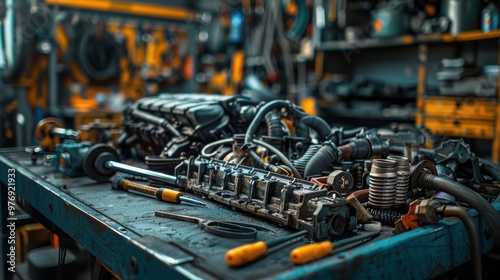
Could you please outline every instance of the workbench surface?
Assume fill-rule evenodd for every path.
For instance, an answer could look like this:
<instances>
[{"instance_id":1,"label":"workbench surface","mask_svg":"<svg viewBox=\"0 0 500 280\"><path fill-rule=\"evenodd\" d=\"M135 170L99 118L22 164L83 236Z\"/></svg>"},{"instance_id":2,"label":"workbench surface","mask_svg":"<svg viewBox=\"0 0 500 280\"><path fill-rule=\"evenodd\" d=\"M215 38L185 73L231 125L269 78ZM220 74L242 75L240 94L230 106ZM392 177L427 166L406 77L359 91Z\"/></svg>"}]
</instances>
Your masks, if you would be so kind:
<instances>
[{"instance_id":1,"label":"workbench surface","mask_svg":"<svg viewBox=\"0 0 500 280\"><path fill-rule=\"evenodd\" d=\"M260 260L242 268L230 268L225 264L224 255L228 249L259 240L268 240L295 232L294 230L277 226L271 222L234 210L229 207L205 200L207 207L197 207L184 204L170 204L136 194L111 189L110 183L96 183L87 177L69 178L44 165L41 157L33 165L30 154L22 148L0 150L0 166L2 230L6 219L6 208L7 170L13 167L16 171L16 192L19 205L36 219L60 229L124 279L193 278L209 279L213 278L236 279L265 278L317 278L386 279L411 278L416 279L429 278L440 274L464 263L470 258L467 233L462 223L455 221L442 221L438 224L424 227L389 238L391 228L385 228L381 237L360 247L302 266L294 266L289 259L290 250L311 241L306 238L288 242L282 246L270 250L268 255ZM215 236L205 232L196 224L153 216L159 210L215 220L246 222L266 227L271 231L259 230L257 240L236 240ZM475 211L470 211L480 229L482 254L493 248L493 238L487 234L484 222ZM499 211L500 203L493 206Z\"/></svg>"}]
</instances>

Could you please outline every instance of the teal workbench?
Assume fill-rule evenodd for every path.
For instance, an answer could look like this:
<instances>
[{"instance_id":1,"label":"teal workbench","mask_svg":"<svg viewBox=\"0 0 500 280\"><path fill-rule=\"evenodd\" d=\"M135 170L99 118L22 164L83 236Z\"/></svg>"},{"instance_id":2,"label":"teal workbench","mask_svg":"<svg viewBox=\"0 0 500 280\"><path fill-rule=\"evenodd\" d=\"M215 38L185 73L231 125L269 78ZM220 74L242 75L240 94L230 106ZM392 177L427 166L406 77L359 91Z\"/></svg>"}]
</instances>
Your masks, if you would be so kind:
<instances>
[{"instance_id":1,"label":"teal workbench","mask_svg":"<svg viewBox=\"0 0 500 280\"><path fill-rule=\"evenodd\" d=\"M230 268L225 264L224 255L227 250L233 247L258 240L266 240L290 234L293 230L276 226L272 223L206 200L207 207L202 208L186 205L169 204L134 194L112 190L109 183L97 184L87 177L69 178L44 165L40 157L34 165L30 155L21 148L0 150L0 190L3 239L2 244L2 257L8 253L6 224L9 217L7 207L8 171L15 168L15 192L17 196L16 204L50 229L63 232L81 245L104 264L124 279L180 279L184 278L217 279L249 279L264 278L275 279L334 278L357 279L424 279L434 277L463 264L469 260L468 236L462 223L457 221L442 221L438 224L424 227L396 236L390 236L391 229L386 227L380 237L360 247L302 266L294 266L289 259L289 254L292 249L304 244L310 240L292 241L272 250L269 255L258 261L242 268ZM215 236L200 230L199 225L153 216L156 210L168 211L215 220L228 220L251 223L266 227L272 231L259 231L256 240L235 240ZM487 233L484 221L472 210L475 222L479 225L482 254L488 252L493 246L493 237ZM10 279L11 275L3 261L3 279ZM498 202L494 207L499 211L500 207Z\"/></svg>"}]
</instances>

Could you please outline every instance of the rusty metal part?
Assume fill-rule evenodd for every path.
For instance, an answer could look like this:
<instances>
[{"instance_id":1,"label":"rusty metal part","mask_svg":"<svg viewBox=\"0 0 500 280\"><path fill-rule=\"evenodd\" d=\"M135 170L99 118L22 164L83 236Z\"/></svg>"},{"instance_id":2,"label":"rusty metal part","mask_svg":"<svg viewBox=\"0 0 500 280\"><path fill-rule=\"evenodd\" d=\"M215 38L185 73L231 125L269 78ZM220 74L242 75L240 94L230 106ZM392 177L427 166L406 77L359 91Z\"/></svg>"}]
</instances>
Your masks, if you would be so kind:
<instances>
[{"instance_id":1,"label":"rusty metal part","mask_svg":"<svg viewBox=\"0 0 500 280\"><path fill-rule=\"evenodd\" d=\"M347 199L353 203L357 210L357 213L358 223L364 224L369 222L374 218L358 200L355 195L352 194L348 196Z\"/></svg>"},{"instance_id":2,"label":"rusty metal part","mask_svg":"<svg viewBox=\"0 0 500 280\"><path fill-rule=\"evenodd\" d=\"M368 202L369 194L369 190L367 189L362 189L364 190L359 190L352 193L351 195L355 197L360 203L364 203Z\"/></svg>"},{"instance_id":3,"label":"rusty metal part","mask_svg":"<svg viewBox=\"0 0 500 280\"><path fill-rule=\"evenodd\" d=\"M352 188L354 183L354 180L351 174L347 172L341 170L337 170L330 173L327 178L327 183L329 187L336 191L340 193L345 193L349 192Z\"/></svg>"},{"instance_id":4,"label":"rusty metal part","mask_svg":"<svg viewBox=\"0 0 500 280\"><path fill-rule=\"evenodd\" d=\"M61 142L58 136L50 131L54 128L63 128L63 124L59 119L55 118L45 118L40 121L37 125L35 129L35 136L40 143L40 145L44 150L54 152L56 144L60 144Z\"/></svg>"},{"instance_id":5,"label":"rusty metal part","mask_svg":"<svg viewBox=\"0 0 500 280\"><path fill-rule=\"evenodd\" d=\"M441 205L437 200L425 199L420 202L415 208L415 212L417 217L418 217L419 222L423 224L434 224L438 222L444 217L438 213L437 208L441 206Z\"/></svg>"},{"instance_id":6,"label":"rusty metal part","mask_svg":"<svg viewBox=\"0 0 500 280\"><path fill-rule=\"evenodd\" d=\"M404 232L418 228L418 218L416 214L416 207L420 204L420 200L416 200L410 203L410 204L408 213L405 215L395 223L395 228L393 231L394 234L398 234Z\"/></svg>"},{"instance_id":7,"label":"rusty metal part","mask_svg":"<svg viewBox=\"0 0 500 280\"><path fill-rule=\"evenodd\" d=\"M374 208L385 209L390 208L394 206L396 194L397 178L397 162L392 160L376 159L373 162L370 175L370 181L368 205Z\"/></svg>"}]
</instances>

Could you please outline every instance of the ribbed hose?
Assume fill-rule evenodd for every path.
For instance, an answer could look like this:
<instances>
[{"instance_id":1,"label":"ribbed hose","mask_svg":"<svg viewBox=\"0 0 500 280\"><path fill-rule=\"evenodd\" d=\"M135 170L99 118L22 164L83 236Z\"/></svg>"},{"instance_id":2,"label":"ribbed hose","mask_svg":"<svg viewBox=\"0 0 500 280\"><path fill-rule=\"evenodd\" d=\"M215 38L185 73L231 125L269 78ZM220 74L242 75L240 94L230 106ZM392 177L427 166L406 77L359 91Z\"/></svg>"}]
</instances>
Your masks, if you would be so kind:
<instances>
[{"instance_id":1,"label":"ribbed hose","mask_svg":"<svg viewBox=\"0 0 500 280\"><path fill-rule=\"evenodd\" d=\"M325 145L321 147L308 163L304 172L304 178L315 175L321 175L323 170L327 169L330 164L338 160L337 152L333 146L329 145Z\"/></svg>"},{"instance_id":2,"label":"ribbed hose","mask_svg":"<svg viewBox=\"0 0 500 280\"><path fill-rule=\"evenodd\" d=\"M293 106L292 102L281 100L277 100L266 104L266 105L260 108L254 117L253 121L250 124L246 132L245 139L245 144L251 144L253 140L254 135L260 125L260 124L265 117L267 113L275 109L275 108L288 107Z\"/></svg>"},{"instance_id":3,"label":"ribbed hose","mask_svg":"<svg viewBox=\"0 0 500 280\"><path fill-rule=\"evenodd\" d=\"M479 237L479 233L475 224L472 218L464 208L457 206L449 206L445 205L437 209L437 212L442 212L443 216L448 217L456 217L460 219L463 223L467 231L469 239L473 277L472 279L480 280L482 279L481 256Z\"/></svg>"},{"instance_id":4,"label":"ribbed hose","mask_svg":"<svg viewBox=\"0 0 500 280\"><path fill-rule=\"evenodd\" d=\"M274 112L268 112L270 113L266 114L265 119L267 125L268 131L268 136L272 137L281 138L285 135L283 131L281 121L281 116L278 114Z\"/></svg>"},{"instance_id":5,"label":"ribbed hose","mask_svg":"<svg viewBox=\"0 0 500 280\"><path fill-rule=\"evenodd\" d=\"M451 194L458 200L467 203L477 211L483 218L493 234L497 248L500 248L500 215L487 201L474 191L459 183L430 174L422 174L418 179L418 183L421 188L442 191Z\"/></svg>"},{"instance_id":6,"label":"ribbed hose","mask_svg":"<svg viewBox=\"0 0 500 280\"><path fill-rule=\"evenodd\" d=\"M304 174L306 167L312 157L318 152L321 147L321 145L310 145L307 150L302 157L293 161L292 162L295 167L296 167L300 174Z\"/></svg>"}]
</instances>

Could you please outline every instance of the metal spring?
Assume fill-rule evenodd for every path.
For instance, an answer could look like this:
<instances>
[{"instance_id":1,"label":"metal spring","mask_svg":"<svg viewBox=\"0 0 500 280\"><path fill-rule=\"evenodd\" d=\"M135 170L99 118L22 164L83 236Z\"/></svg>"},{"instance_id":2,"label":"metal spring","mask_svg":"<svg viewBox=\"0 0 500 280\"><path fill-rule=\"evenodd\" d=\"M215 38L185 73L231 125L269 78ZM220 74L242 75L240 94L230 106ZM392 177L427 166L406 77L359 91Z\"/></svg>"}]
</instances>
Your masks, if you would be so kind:
<instances>
[{"instance_id":1,"label":"metal spring","mask_svg":"<svg viewBox=\"0 0 500 280\"><path fill-rule=\"evenodd\" d=\"M369 207L365 209L373 216L373 220L381 222L383 225L387 225L394 226L395 222L403 217L406 214L390 209L374 209Z\"/></svg>"},{"instance_id":2,"label":"metal spring","mask_svg":"<svg viewBox=\"0 0 500 280\"><path fill-rule=\"evenodd\" d=\"M392 160L380 159L374 159L371 169L370 176L369 197L368 201L368 205L374 208L391 208L395 203L397 180L397 162Z\"/></svg>"},{"instance_id":3,"label":"metal spring","mask_svg":"<svg viewBox=\"0 0 500 280\"><path fill-rule=\"evenodd\" d=\"M302 157L293 161L292 162L297 169L301 175L303 175L306 167L310 160L317 152L321 147L321 145L310 145L309 147Z\"/></svg>"},{"instance_id":4,"label":"metal spring","mask_svg":"<svg viewBox=\"0 0 500 280\"><path fill-rule=\"evenodd\" d=\"M387 157L387 159L397 161L397 182L395 200L395 206L401 206L405 204L407 197L409 188L410 174L410 163L408 158L403 156L398 156L392 155Z\"/></svg>"}]
</instances>

